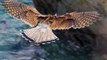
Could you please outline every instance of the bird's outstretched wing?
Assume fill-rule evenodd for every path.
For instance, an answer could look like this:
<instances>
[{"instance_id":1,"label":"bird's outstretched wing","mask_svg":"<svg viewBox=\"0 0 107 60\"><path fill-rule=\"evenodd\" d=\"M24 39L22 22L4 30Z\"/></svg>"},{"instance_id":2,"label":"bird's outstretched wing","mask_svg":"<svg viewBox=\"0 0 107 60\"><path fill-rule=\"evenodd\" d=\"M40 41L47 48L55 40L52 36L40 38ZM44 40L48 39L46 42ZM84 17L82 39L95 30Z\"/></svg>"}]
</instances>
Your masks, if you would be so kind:
<instances>
[{"instance_id":1,"label":"bird's outstretched wing","mask_svg":"<svg viewBox=\"0 0 107 60\"><path fill-rule=\"evenodd\" d=\"M39 15L43 15L40 13L32 6L24 4L15 0L4 0L2 4L9 13L11 15L19 19L21 19L27 24L31 26L33 26L38 22L37 17Z\"/></svg>"},{"instance_id":2,"label":"bird's outstretched wing","mask_svg":"<svg viewBox=\"0 0 107 60\"><path fill-rule=\"evenodd\" d=\"M60 16L56 16L56 18L52 19L54 20L50 19L47 21L51 23L50 25L53 30L60 29L58 30L63 29L67 29L72 28L76 29L79 28L77 29L87 27L92 24L98 20L100 19L98 19L99 17L99 13L94 11L95 12L74 12L65 14Z\"/></svg>"},{"instance_id":3,"label":"bird's outstretched wing","mask_svg":"<svg viewBox=\"0 0 107 60\"><path fill-rule=\"evenodd\" d=\"M42 20L41 23L38 24L35 28L29 29L23 31L23 35L27 38L32 40L36 43L48 42L46 41L50 42L49 43L55 40L58 40L58 37L53 33L51 29L56 30L56 29L61 30L59 29L64 29L75 28L73 29L79 28L77 29L87 27L92 24L96 21L100 19L97 18L99 18L99 14L96 12L71 12L73 13L69 13L64 15L58 16L56 16L52 15L54 16L40 17L37 19Z\"/></svg>"}]
</instances>

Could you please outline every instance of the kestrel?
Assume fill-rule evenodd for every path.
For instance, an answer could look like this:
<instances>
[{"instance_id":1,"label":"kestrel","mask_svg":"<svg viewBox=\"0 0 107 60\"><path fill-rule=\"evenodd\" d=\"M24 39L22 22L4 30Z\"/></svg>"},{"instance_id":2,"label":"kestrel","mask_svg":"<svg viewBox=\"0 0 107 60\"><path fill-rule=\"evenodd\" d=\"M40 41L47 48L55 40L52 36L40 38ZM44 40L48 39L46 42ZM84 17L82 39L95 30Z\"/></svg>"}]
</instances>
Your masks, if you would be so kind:
<instances>
[{"instance_id":1,"label":"kestrel","mask_svg":"<svg viewBox=\"0 0 107 60\"><path fill-rule=\"evenodd\" d=\"M27 5L23 3L19 2L15 0L4 0L2 3L2 4L6 10L7 10L10 15L19 19L20 19L31 27L30 29L26 29L22 31L22 33L24 36L25 37L28 39L32 40L36 43L40 43L44 42L58 40L58 37L51 31L54 30L61 30L73 28L76 29L84 28L89 26L98 20L100 14L99 13L95 11L89 12L75 12L67 13L63 15L45 15L41 14L38 10L37 12L37 9L30 5Z\"/></svg>"}]
</instances>

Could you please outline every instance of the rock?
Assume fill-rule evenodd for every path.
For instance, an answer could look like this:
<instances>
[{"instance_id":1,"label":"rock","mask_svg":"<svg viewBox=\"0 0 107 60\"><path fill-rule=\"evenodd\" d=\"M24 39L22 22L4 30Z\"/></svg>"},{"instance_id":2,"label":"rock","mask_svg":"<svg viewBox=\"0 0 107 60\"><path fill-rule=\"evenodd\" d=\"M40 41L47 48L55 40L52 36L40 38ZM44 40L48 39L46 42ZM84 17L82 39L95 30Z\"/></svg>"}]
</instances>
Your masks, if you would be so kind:
<instances>
[{"instance_id":1,"label":"rock","mask_svg":"<svg viewBox=\"0 0 107 60\"><path fill-rule=\"evenodd\" d=\"M62 44L64 43L61 44L65 47L63 48L66 49L66 45L71 46L73 46L72 43L76 43L77 45L77 46L81 47L81 45L84 49L84 46L90 45L92 49L93 47L95 50L93 52L92 57L93 55L93 60L97 60L98 56L99 58L99 60L105 59L105 60L107 59L103 56L106 56L107 48L106 50L107 46L106 48L107 40L106 42L107 38L107 20L106 22L107 18L107 1L105 0L74 0L76 1L72 0L53 0L55 1L51 0L33 0L34 3L36 7L41 13L46 14L53 14L58 13L56 14L61 15L68 12L77 11L98 11L101 15L102 18L100 20L102 21L99 21L88 28L86 28L78 30L73 30L73 29L62 31L58 31L54 32L60 37L61 41L62 39L67 40L63 42L66 43L64 42L68 42L68 40L71 42L64 45ZM89 44L86 42L90 42ZM84 42L85 40L85 44ZM73 49L75 49L74 47ZM88 34L89 33L91 34ZM76 45L75 46L76 48Z\"/></svg>"}]
</instances>

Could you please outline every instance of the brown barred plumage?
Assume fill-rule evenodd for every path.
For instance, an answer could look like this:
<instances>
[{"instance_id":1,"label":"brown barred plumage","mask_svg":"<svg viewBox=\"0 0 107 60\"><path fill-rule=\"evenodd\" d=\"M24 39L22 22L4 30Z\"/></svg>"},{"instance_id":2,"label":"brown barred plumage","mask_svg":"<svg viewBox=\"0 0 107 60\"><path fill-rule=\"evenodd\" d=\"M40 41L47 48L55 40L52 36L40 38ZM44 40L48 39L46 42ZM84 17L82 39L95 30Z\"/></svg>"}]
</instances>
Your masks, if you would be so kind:
<instances>
[{"instance_id":1,"label":"brown barred plumage","mask_svg":"<svg viewBox=\"0 0 107 60\"><path fill-rule=\"evenodd\" d=\"M2 4L9 13L13 16L19 19L23 19L21 20L24 21L24 22L32 27L35 27L33 28L24 30L23 32L24 36L26 36L28 38L32 39L32 40L36 42L34 43L39 43L47 41L51 41L57 39L58 39L52 32L52 30L56 30L56 29L60 30L74 28L74 29L79 28L77 29L87 27L89 26L98 20L99 16L99 13L95 12L97 11L89 12L75 12L67 13L63 15L58 16L54 15L43 15L36 10L35 8L29 5L24 4L15 0L4 0L4 2Z\"/></svg>"},{"instance_id":2,"label":"brown barred plumage","mask_svg":"<svg viewBox=\"0 0 107 60\"><path fill-rule=\"evenodd\" d=\"M32 6L28 5L12 0L8 0L10 1L7 0L5 1L4 1L2 5L3 5L10 14L11 15L19 19L23 19L24 22L29 25L32 26L36 25L38 21L37 18L38 15L42 15Z\"/></svg>"},{"instance_id":3,"label":"brown barred plumage","mask_svg":"<svg viewBox=\"0 0 107 60\"><path fill-rule=\"evenodd\" d=\"M51 24L51 28L55 30L56 29L67 29L72 28L76 29L79 28L77 29L87 27L94 23L94 21L95 23L97 19L98 21L99 15L97 12L71 12L73 13L64 14L66 15L59 16L55 19L52 19L55 21Z\"/></svg>"}]
</instances>

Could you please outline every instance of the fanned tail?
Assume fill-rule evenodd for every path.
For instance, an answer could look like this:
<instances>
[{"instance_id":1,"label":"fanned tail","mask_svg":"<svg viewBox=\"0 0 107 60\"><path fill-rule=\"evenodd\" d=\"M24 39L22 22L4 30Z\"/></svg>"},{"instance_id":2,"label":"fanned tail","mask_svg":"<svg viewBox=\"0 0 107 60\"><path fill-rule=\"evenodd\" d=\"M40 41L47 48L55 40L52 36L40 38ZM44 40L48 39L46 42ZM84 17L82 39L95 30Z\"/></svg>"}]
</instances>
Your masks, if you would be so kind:
<instances>
[{"instance_id":1,"label":"fanned tail","mask_svg":"<svg viewBox=\"0 0 107 60\"><path fill-rule=\"evenodd\" d=\"M58 40L58 38L52 31L48 26L49 25L41 24L37 24L39 25L34 28L23 30L22 34L23 34L25 38L32 40L36 43L41 43L45 42L50 43L52 41Z\"/></svg>"}]
</instances>

